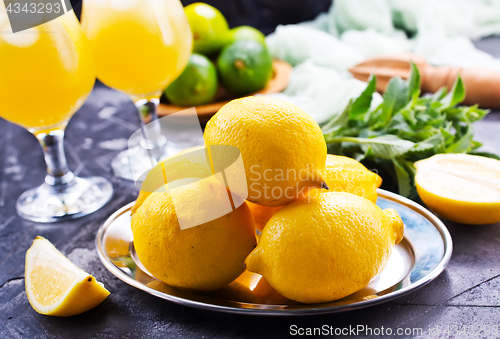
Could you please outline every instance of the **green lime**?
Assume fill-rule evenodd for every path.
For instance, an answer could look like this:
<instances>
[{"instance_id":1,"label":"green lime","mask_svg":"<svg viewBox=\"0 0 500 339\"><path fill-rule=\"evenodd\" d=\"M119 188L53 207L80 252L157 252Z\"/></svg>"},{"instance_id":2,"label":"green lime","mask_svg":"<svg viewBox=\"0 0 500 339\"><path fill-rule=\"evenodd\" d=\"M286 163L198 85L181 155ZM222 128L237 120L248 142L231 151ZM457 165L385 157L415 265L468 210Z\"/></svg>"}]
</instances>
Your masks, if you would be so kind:
<instances>
[{"instance_id":1,"label":"green lime","mask_svg":"<svg viewBox=\"0 0 500 339\"><path fill-rule=\"evenodd\" d=\"M205 104L211 101L214 97L218 87L217 74L214 64L206 57L199 54L192 54L188 64L181 75L166 89L164 94L171 103L180 106L193 106Z\"/></svg>"},{"instance_id":2,"label":"green lime","mask_svg":"<svg viewBox=\"0 0 500 339\"><path fill-rule=\"evenodd\" d=\"M240 40L229 45L224 48L218 58L217 64L221 81L227 90L238 95L245 95L260 90L267 84L273 73L272 58L265 45L253 40Z\"/></svg>"},{"instance_id":3,"label":"green lime","mask_svg":"<svg viewBox=\"0 0 500 339\"><path fill-rule=\"evenodd\" d=\"M255 28L248 26L241 26L231 29L230 31L232 42L236 41L245 40L254 40L259 42L265 44L265 36L262 32Z\"/></svg>"},{"instance_id":4,"label":"green lime","mask_svg":"<svg viewBox=\"0 0 500 339\"><path fill-rule=\"evenodd\" d=\"M220 51L220 50L227 42L230 37L228 23L220 11L210 5L203 3L194 3L185 7L185 11L190 25L193 36L193 52L208 55L212 55Z\"/></svg>"}]
</instances>

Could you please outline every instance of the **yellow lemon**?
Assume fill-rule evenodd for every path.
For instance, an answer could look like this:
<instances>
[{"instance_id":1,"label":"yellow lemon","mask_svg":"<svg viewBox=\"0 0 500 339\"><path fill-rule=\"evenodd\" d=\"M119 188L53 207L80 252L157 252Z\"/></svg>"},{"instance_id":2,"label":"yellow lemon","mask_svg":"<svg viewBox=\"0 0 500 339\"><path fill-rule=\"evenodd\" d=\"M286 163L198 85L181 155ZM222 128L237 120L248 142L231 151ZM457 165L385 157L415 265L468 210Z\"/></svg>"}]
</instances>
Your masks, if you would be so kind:
<instances>
[{"instance_id":1,"label":"yellow lemon","mask_svg":"<svg viewBox=\"0 0 500 339\"><path fill-rule=\"evenodd\" d=\"M96 281L94 277L85 272L74 264L54 247L47 239L38 236L33 242L26 254L25 277L25 286L28 299L32 307L40 314L56 316L73 316L87 311L98 305L110 294L102 284Z\"/></svg>"},{"instance_id":2,"label":"yellow lemon","mask_svg":"<svg viewBox=\"0 0 500 339\"><path fill-rule=\"evenodd\" d=\"M247 201L247 203L254 217L256 229L260 231L261 233L269 219L278 211L282 208L282 206L276 207L271 207L254 204L254 203Z\"/></svg>"},{"instance_id":3,"label":"yellow lemon","mask_svg":"<svg viewBox=\"0 0 500 339\"><path fill-rule=\"evenodd\" d=\"M174 181L180 179L186 178L186 167L197 167L193 170L197 172L209 172L211 171L206 160L205 152L201 151L206 147L202 146L197 146L195 147L189 148L179 152L175 155L163 160L150 172L151 176L148 176L144 181L135 203L131 210L131 215L133 215L148 196L155 191L157 187L152 188L151 186L156 184L156 182L150 183L149 180L156 181L154 175L155 169L161 170L162 168L161 163L168 164L169 176L170 181ZM165 184L166 179L162 175L161 179ZM186 155L181 157L180 155Z\"/></svg>"},{"instance_id":4,"label":"yellow lemon","mask_svg":"<svg viewBox=\"0 0 500 339\"><path fill-rule=\"evenodd\" d=\"M216 180L210 178L173 189L168 192L154 192L147 197L132 218L132 228L135 249L139 258L144 266L153 276L167 284L176 287L199 290L211 290L223 287L233 281L245 270L244 259L256 245L255 224L250 210L245 203L228 213L210 221L202 223L198 226L182 229L180 220L202 220L215 210L219 210L224 199L228 200L228 190Z\"/></svg>"},{"instance_id":5,"label":"yellow lemon","mask_svg":"<svg viewBox=\"0 0 500 339\"><path fill-rule=\"evenodd\" d=\"M440 154L414 163L417 170L415 180L417 191L421 199L429 208L445 218L457 222L467 224L486 224L500 222L500 161L484 157L464 154Z\"/></svg>"},{"instance_id":6,"label":"yellow lemon","mask_svg":"<svg viewBox=\"0 0 500 339\"><path fill-rule=\"evenodd\" d=\"M395 210L391 209L382 210L369 200L347 193L326 192L313 199L300 199L285 206L268 221L257 246L246 259L247 270L261 274L278 292L289 299L305 303L320 303L340 299L361 289L384 268L390 256L394 244L400 242L403 236L403 222Z\"/></svg>"},{"instance_id":7,"label":"yellow lemon","mask_svg":"<svg viewBox=\"0 0 500 339\"><path fill-rule=\"evenodd\" d=\"M324 169L326 158L326 144L322 133L319 127L312 117L296 106L277 99L263 96L235 99L221 108L208 122L204 134L204 138L206 146L215 145L228 145L237 147L241 153L247 180L248 194L247 200L265 206L275 207L284 205L298 198L302 192L306 192L311 188L319 188L324 187L324 181L319 174L319 170Z\"/></svg>"},{"instance_id":8,"label":"yellow lemon","mask_svg":"<svg viewBox=\"0 0 500 339\"><path fill-rule=\"evenodd\" d=\"M321 170L321 174L329 188L329 191L338 192L343 192L355 194L376 203L377 199L377 194L376 189L382 184L382 178L375 173L370 171L361 163L349 157L333 155L328 154L327 156L325 169ZM281 207L269 207L247 202L255 219L257 229L262 232L264 227L267 222ZM310 197L317 197L319 194L329 192L322 189L312 189L309 194Z\"/></svg>"},{"instance_id":9,"label":"yellow lemon","mask_svg":"<svg viewBox=\"0 0 500 339\"><path fill-rule=\"evenodd\" d=\"M349 157L333 155L327 155L325 170L321 171L322 176L325 180L330 192L342 192L351 193L365 198L375 203L377 200L377 194L376 190L382 183L382 178L375 173L369 170L361 163ZM313 190L309 193L311 197L317 197L317 195L329 191L321 190Z\"/></svg>"},{"instance_id":10,"label":"yellow lemon","mask_svg":"<svg viewBox=\"0 0 500 339\"><path fill-rule=\"evenodd\" d=\"M132 206L131 213L132 216L136 213L137 209L141 206L149 195L151 195L152 192L147 192L142 190L140 191L139 192L138 197L137 197L134 205Z\"/></svg>"}]
</instances>

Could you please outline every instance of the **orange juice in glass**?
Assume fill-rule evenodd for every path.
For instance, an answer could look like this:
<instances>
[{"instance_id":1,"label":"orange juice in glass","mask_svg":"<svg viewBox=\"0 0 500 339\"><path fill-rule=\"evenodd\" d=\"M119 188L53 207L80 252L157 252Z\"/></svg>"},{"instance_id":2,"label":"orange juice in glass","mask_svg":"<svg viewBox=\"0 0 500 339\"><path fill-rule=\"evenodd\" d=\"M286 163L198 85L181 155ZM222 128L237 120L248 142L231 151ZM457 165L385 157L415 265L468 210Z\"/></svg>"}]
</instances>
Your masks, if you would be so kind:
<instances>
[{"instance_id":1,"label":"orange juice in glass","mask_svg":"<svg viewBox=\"0 0 500 339\"><path fill-rule=\"evenodd\" d=\"M3 1L0 7L0 117L26 128L36 136L43 149L48 173L42 186L27 191L20 196L16 205L18 213L26 219L43 222L49 222L80 217L96 210L105 204L112 196L112 186L107 180L97 177L83 179L77 177L69 170L63 149L63 138L66 125L70 118L82 105L91 91L95 80L95 64L90 44L84 34L76 17L72 11L44 24L13 34L8 21Z\"/></svg>"},{"instance_id":2,"label":"orange juice in glass","mask_svg":"<svg viewBox=\"0 0 500 339\"><path fill-rule=\"evenodd\" d=\"M0 39L0 67L2 67L0 82L0 113L2 117L33 132L48 131L59 129L64 126L74 113L80 108L92 89L95 79L95 65L87 39L83 35L79 24L73 13L68 13L55 20L28 30L16 33L10 33L8 25L4 25Z\"/></svg>"},{"instance_id":3,"label":"orange juice in glass","mask_svg":"<svg viewBox=\"0 0 500 339\"><path fill-rule=\"evenodd\" d=\"M156 110L162 91L180 75L188 62L192 47L192 36L186 16L179 0L85 0L83 4L82 23L85 32L95 50L97 70L97 77L108 86L126 93L136 104L142 124L154 123L158 118ZM132 170L131 166L142 166L145 162L148 169L152 156L155 162L169 154L167 141L162 134L158 123L156 125L138 146L121 153L111 163L116 175L126 179L133 179L133 173L138 173L138 169Z\"/></svg>"}]
</instances>

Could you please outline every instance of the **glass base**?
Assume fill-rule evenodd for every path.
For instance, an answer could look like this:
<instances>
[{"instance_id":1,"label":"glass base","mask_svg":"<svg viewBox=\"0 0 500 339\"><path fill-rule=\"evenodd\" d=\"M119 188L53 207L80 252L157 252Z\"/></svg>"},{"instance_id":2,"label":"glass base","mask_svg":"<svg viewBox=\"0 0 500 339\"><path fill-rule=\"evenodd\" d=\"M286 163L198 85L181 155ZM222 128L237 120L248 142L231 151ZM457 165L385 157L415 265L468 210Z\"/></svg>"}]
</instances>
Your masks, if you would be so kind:
<instances>
[{"instance_id":1,"label":"glass base","mask_svg":"<svg viewBox=\"0 0 500 339\"><path fill-rule=\"evenodd\" d=\"M120 178L133 181L138 179L147 171L154 167L158 163L158 159L163 160L178 153L186 147L178 148L167 142L162 148L160 154L158 154L158 149L154 150L157 152L152 156L150 155L147 149L139 145L119 153L112 161L111 165L115 175Z\"/></svg>"},{"instance_id":2,"label":"glass base","mask_svg":"<svg viewBox=\"0 0 500 339\"><path fill-rule=\"evenodd\" d=\"M37 188L31 189L23 193L18 199L16 205L17 212L22 218L38 222L53 222L74 219L87 215L97 210L107 203L111 198L113 194L113 189L111 183L105 179L100 177L80 178L76 177L67 184L59 185L51 185L44 183Z\"/></svg>"}]
</instances>

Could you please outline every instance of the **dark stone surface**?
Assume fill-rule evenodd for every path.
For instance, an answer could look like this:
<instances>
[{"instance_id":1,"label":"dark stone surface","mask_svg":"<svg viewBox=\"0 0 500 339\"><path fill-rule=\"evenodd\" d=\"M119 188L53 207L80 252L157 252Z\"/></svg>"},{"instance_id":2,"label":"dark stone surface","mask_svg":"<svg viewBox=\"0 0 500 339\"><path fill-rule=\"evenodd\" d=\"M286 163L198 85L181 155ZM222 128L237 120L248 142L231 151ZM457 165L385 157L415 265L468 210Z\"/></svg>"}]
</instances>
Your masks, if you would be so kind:
<instances>
[{"instance_id":1,"label":"dark stone surface","mask_svg":"<svg viewBox=\"0 0 500 339\"><path fill-rule=\"evenodd\" d=\"M115 210L133 200L137 193L133 184L113 177L109 162L119 151L104 148L118 146L136 129L138 121L133 104L124 95L98 85L84 106L72 119L67 129L66 149L71 169L81 176L101 175L111 180L115 190L113 200L95 214L73 221L57 224L40 224L22 220L15 212L15 201L22 192L41 183L44 176L44 164L41 150L34 137L21 128L0 119L0 338L38 337L77 338L101 337L119 338L279 338L288 336L290 326L309 327L326 325L340 327L363 325L388 328L422 328L427 338L429 327L441 326L441 331L448 325L469 326L500 325L500 260L500 225L468 226L446 222L454 241L454 252L450 263L445 272L428 285L409 295L379 306L341 314L288 318L254 317L216 313L183 307L155 298L120 281L105 269L98 259L94 243L97 229ZM29 305L24 288L24 263L25 253L36 235L44 236L72 260L105 284L112 293L100 306L84 314L69 318L58 318L39 315ZM494 112L475 125L477 138L485 143L485 149L498 153L500 146L500 112ZM480 47L500 57L500 38L490 38L478 43ZM450 336L441 332L439 337L445 338Z\"/></svg>"}]
</instances>

